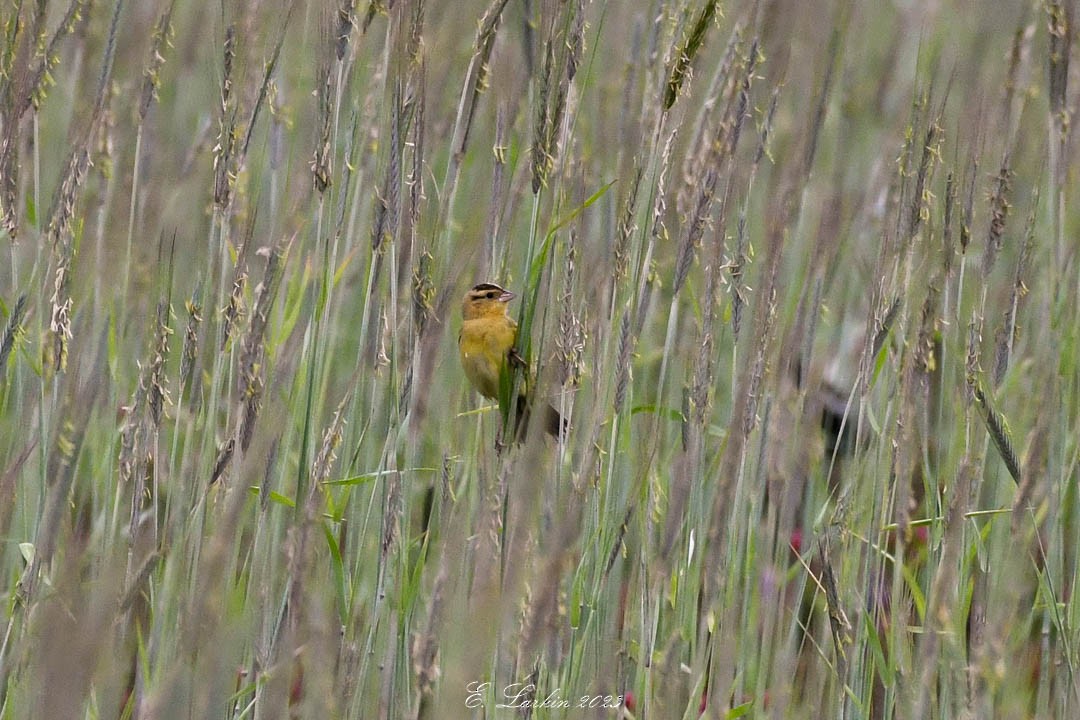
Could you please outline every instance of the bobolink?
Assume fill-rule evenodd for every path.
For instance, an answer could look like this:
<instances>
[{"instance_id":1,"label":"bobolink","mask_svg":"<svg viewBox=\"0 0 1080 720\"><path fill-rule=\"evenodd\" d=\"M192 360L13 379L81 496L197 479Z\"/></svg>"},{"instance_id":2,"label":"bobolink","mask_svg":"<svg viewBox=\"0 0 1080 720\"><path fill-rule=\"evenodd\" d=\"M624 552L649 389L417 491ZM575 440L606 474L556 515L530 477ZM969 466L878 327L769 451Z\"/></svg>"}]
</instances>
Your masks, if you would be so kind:
<instances>
[{"instance_id":1,"label":"bobolink","mask_svg":"<svg viewBox=\"0 0 1080 720\"><path fill-rule=\"evenodd\" d=\"M465 295L462 306L463 323L459 336L459 349L462 366L471 385L486 398L498 400L504 369L511 363L518 364L522 362L514 349L518 328L516 322L508 315L508 302L517 295L493 283L481 283L470 289ZM516 403L516 421L519 440L527 426L530 401L526 387L522 381ZM559 414L553 407L545 406L543 427L550 434L556 437L565 426Z\"/></svg>"}]
</instances>

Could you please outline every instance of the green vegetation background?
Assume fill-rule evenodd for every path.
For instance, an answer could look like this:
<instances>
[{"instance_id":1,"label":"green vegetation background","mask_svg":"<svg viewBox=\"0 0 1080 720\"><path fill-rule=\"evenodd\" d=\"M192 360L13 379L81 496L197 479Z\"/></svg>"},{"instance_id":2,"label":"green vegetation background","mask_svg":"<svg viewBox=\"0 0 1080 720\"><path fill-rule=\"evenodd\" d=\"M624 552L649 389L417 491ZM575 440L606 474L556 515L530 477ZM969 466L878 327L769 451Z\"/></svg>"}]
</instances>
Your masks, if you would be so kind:
<instances>
[{"instance_id":1,"label":"green vegetation background","mask_svg":"<svg viewBox=\"0 0 1080 720\"><path fill-rule=\"evenodd\" d=\"M1080 709L1077 582L1080 292L1073 118L1079 99L1072 6L1056 2L898 2L514 0L435 2L7 2L0 9L0 439L0 718L517 717L537 717L1074 717ZM567 437L504 444L500 413L469 391L455 356L460 296L481 280L513 288L530 385L571 420Z\"/></svg>"}]
</instances>

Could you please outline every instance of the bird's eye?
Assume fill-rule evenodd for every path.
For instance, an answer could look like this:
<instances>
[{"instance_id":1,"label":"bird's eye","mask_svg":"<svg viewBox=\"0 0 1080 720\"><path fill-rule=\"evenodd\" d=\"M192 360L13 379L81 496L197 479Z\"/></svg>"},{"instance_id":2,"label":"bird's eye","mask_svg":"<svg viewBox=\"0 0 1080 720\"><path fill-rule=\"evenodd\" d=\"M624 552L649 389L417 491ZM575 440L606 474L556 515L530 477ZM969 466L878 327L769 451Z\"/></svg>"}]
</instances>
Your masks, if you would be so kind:
<instances>
[{"instance_id":1,"label":"bird's eye","mask_svg":"<svg viewBox=\"0 0 1080 720\"><path fill-rule=\"evenodd\" d=\"M489 291L486 296L486 297L490 299L494 299L497 295L498 294L494 291Z\"/></svg>"}]
</instances>

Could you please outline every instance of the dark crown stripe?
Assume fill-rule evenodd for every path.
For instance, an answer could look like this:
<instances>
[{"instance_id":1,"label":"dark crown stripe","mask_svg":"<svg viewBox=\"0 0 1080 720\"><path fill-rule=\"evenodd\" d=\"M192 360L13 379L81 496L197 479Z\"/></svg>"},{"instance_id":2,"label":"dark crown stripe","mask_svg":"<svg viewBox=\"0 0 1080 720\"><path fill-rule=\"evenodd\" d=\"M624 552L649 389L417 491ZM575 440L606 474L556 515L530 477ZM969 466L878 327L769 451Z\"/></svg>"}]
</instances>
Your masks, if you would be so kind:
<instances>
[{"instance_id":1,"label":"dark crown stripe","mask_svg":"<svg viewBox=\"0 0 1080 720\"><path fill-rule=\"evenodd\" d=\"M505 290L501 287L491 283L482 283L474 286L472 289L473 292L484 292L494 290L502 292Z\"/></svg>"}]
</instances>

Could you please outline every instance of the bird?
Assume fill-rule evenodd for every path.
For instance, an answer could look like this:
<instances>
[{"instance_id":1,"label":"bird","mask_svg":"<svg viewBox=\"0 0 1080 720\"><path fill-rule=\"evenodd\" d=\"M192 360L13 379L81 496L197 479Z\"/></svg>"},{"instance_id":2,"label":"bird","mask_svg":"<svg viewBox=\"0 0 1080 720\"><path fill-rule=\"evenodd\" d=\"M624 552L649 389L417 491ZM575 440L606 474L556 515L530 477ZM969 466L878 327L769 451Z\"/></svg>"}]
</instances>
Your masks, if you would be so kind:
<instances>
[{"instance_id":1,"label":"bird","mask_svg":"<svg viewBox=\"0 0 1080 720\"><path fill-rule=\"evenodd\" d=\"M462 326L458 338L461 363L466 376L473 388L486 398L498 400L503 379L513 376L503 374L514 366L523 367L525 363L515 349L518 331L517 323L510 317L508 304L517 294L489 281L474 285L465 295L462 304ZM527 425L532 402L526 385L522 381L515 405L516 415L517 439L522 440ZM545 404L543 423L545 431L556 437L567 428L557 409Z\"/></svg>"}]
</instances>

